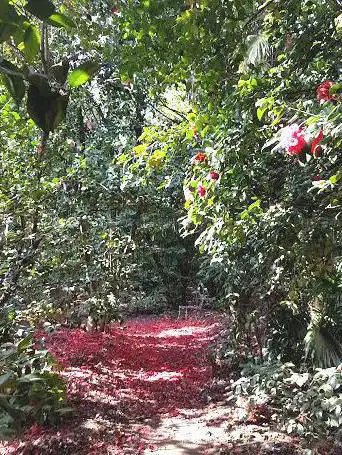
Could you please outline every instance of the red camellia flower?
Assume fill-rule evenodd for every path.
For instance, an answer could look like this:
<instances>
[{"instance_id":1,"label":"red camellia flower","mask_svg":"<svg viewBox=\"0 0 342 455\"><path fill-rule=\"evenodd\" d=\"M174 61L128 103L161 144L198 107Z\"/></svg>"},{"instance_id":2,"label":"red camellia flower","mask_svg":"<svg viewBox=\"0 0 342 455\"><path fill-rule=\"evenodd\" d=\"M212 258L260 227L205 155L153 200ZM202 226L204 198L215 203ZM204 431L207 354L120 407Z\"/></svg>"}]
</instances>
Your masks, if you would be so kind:
<instances>
[{"instance_id":1,"label":"red camellia flower","mask_svg":"<svg viewBox=\"0 0 342 455\"><path fill-rule=\"evenodd\" d=\"M200 152L194 157L194 161L197 162L207 162L208 160L208 158L206 154L202 152Z\"/></svg>"},{"instance_id":2,"label":"red camellia flower","mask_svg":"<svg viewBox=\"0 0 342 455\"><path fill-rule=\"evenodd\" d=\"M312 179L312 181L321 181L322 180L321 176L317 175L315 175Z\"/></svg>"},{"instance_id":3,"label":"red camellia flower","mask_svg":"<svg viewBox=\"0 0 342 455\"><path fill-rule=\"evenodd\" d=\"M119 8L115 7L111 8L111 11L113 15L118 15L120 12Z\"/></svg>"},{"instance_id":4,"label":"red camellia flower","mask_svg":"<svg viewBox=\"0 0 342 455\"><path fill-rule=\"evenodd\" d=\"M316 91L317 95L317 99L319 102L322 101L330 101L334 99L336 99L336 95L330 95L330 88L335 84L333 81L327 80L318 86Z\"/></svg>"},{"instance_id":5,"label":"red camellia flower","mask_svg":"<svg viewBox=\"0 0 342 455\"><path fill-rule=\"evenodd\" d=\"M215 180L216 182L219 178L219 173L215 171L210 171L209 176L208 176L210 180Z\"/></svg>"},{"instance_id":6,"label":"red camellia flower","mask_svg":"<svg viewBox=\"0 0 342 455\"><path fill-rule=\"evenodd\" d=\"M321 146L319 145L322 141L324 137L322 129L315 139L314 138L311 144L311 148L310 152L314 155L317 155L321 150Z\"/></svg>"},{"instance_id":7,"label":"red camellia flower","mask_svg":"<svg viewBox=\"0 0 342 455\"><path fill-rule=\"evenodd\" d=\"M202 185L199 185L197 189L198 193L201 197L205 196L206 192L205 186L204 188Z\"/></svg>"},{"instance_id":8,"label":"red camellia flower","mask_svg":"<svg viewBox=\"0 0 342 455\"><path fill-rule=\"evenodd\" d=\"M308 145L305 136L305 131L297 124L293 124L283 128L280 139L280 146L286 150L291 155L300 155Z\"/></svg>"},{"instance_id":9,"label":"red camellia flower","mask_svg":"<svg viewBox=\"0 0 342 455\"><path fill-rule=\"evenodd\" d=\"M301 153L307 147L307 143L305 139L304 131L300 128L297 131L293 131L292 136L293 141L293 145L288 146L288 153L291 155L297 155Z\"/></svg>"}]
</instances>

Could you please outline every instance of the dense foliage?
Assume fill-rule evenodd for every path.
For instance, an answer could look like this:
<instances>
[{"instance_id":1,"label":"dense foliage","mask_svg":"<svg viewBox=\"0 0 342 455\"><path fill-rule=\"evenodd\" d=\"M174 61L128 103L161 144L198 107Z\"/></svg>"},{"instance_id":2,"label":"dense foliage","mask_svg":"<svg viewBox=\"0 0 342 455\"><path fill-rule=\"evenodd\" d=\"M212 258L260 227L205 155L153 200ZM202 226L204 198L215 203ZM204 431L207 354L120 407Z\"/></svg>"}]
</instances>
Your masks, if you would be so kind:
<instances>
[{"instance_id":1,"label":"dense foliage","mask_svg":"<svg viewBox=\"0 0 342 455\"><path fill-rule=\"evenodd\" d=\"M243 361L291 362L316 385L313 368L337 367L342 361L341 250L341 64L342 17L340 0L232 0L108 1L66 1L0 0L0 129L1 176L0 189L0 268L1 342L16 342L41 323L97 326L103 328L123 312L159 312L174 309L186 300L187 288L202 280L220 309L229 313L231 324L229 335L222 346L222 362L234 369Z\"/></svg>"},{"instance_id":2,"label":"dense foliage","mask_svg":"<svg viewBox=\"0 0 342 455\"><path fill-rule=\"evenodd\" d=\"M184 127L189 126L193 133L190 156L182 156L188 170L184 183L187 215L183 221L184 233L198 232L197 245L209 254L210 262L204 260L202 268L208 280L214 280L226 305L234 313L237 337L242 336L248 325L263 335L264 347L271 356L299 361L305 357L317 365L329 366L340 362L340 230L339 151L341 146L340 43L340 5L337 1L271 2L262 3L254 2L191 2L183 10L177 1L159 8L152 2L146 2L141 6L122 10L123 28L134 49L126 54L126 64L129 71L143 71L158 97L165 86L173 85L184 91L192 103ZM167 144L180 133L179 128L167 131ZM143 136L145 146L153 150L157 142ZM173 39L163 40L163 30L173 30ZM169 165L173 153L168 153L165 164Z\"/></svg>"}]
</instances>

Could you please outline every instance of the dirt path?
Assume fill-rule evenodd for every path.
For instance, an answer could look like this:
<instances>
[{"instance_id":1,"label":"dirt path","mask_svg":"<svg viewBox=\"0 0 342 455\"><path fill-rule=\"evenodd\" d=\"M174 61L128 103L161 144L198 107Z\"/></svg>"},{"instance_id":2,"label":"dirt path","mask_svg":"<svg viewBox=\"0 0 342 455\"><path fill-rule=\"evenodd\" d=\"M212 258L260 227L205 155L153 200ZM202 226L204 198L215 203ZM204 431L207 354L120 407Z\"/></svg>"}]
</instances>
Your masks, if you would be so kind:
<instances>
[{"instance_id":1,"label":"dirt path","mask_svg":"<svg viewBox=\"0 0 342 455\"><path fill-rule=\"evenodd\" d=\"M68 395L75 412L56 430L48 430L35 425L25 435L22 439L0 449L1 454L43 455L47 454L64 455L116 454L149 455L210 455L244 453L259 453L258 439L265 429L259 428L240 428L237 422L230 430L228 422L236 422L235 411L223 403L210 403L210 397L206 391L212 374L207 355L220 325L220 320L213 318L203 321L181 321L166 319L133 321L127 324L127 329L115 325L109 334L97 333L89 334L79 330L63 330L53 335L47 344L63 368L62 374L68 383ZM271 443L282 440L286 441L286 437L268 432L267 440ZM256 449L251 452L252 444Z\"/></svg>"}]
</instances>

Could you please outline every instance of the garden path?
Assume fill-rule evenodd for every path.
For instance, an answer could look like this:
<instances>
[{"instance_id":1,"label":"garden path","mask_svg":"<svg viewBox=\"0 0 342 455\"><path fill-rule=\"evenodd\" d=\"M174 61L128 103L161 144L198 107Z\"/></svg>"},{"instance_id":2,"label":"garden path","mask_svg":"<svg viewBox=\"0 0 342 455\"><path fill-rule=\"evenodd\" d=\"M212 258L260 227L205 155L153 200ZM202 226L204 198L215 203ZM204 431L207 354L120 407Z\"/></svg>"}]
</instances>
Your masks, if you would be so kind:
<instances>
[{"instance_id":1,"label":"garden path","mask_svg":"<svg viewBox=\"0 0 342 455\"><path fill-rule=\"evenodd\" d=\"M202 320L176 320L167 318L131 320L123 327L118 324L111 327L110 333L89 333L79 330L62 329L46 339L47 347L57 359L61 367L61 373L66 379L70 403L74 410L57 429L45 429L35 424L21 439L0 448L0 454L43 455L99 455L103 454L146 455L204 455L261 453L269 444L273 451L276 443L286 444L288 437L264 427L238 424L238 409L225 404L223 397L214 397L211 389L212 371L208 355L222 324L220 317L210 316Z\"/></svg>"}]
</instances>

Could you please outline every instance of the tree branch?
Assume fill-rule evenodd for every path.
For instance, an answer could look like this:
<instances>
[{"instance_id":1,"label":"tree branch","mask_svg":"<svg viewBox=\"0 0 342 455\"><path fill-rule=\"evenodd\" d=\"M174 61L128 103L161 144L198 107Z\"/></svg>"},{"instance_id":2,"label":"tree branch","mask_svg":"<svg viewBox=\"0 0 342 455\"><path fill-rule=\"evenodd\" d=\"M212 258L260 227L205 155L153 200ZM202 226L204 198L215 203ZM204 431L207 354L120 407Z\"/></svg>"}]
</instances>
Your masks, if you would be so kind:
<instances>
[{"instance_id":1,"label":"tree branch","mask_svg":"<svg viewBox=\"0 0 342 455\"><path fill-rule=\"evenodd\" d=\"M267 8L270 4L274 3L275 0L267 0L264 4L260 6L255 14L254 14L245 22L244 27L245 27L255 20L263 10Z\"/></svg>"},{"instance_id":2,"label":"tree branch","mask_svg":"<svg viewBox=\"0 0 342 455\"><path fill-rule=\"evenodd\" d=\"M175 119L168 116L162 111L158 109L155 105L148 101L147 100L147 105L151 106L150 107L161 115L163 116L170 121L178 124L179 122Z\"/></svg>"},{"instance_id":3,"label":"tree branch","mask_svg":"<svg viewBox=\"0 0 342 455\"><path fill-rule=\"evenodd\" d=\"M44 73L47 75L49 71L48 61L47 56L47 49L48 47L46 30L47 28L46 24L43 23L41 29L41 48L40 46L41 59L44 70Z\"/></svg>"},{"instance_id":4,"label":"tree branch","mask_svg":"<svg viewBox=\"0 0 342 455\"><path fill-rule=\"evenodd\" d=\"M19 72L2 67L0 62L0 73L3 73L12 76L21 77L19 78L25 79L24 75L20 72Z\"/></svg>"},{"instance_id":5,"label":"tree branch","mask_svg":"<svg viewBox=\"0 0 342 455\"><path fill-rule=\"evenodd\" d=\"M187 117L179 111L175 109L170 107L166 104L162 102L160 102L161 105L177 115L182 118L186 121L188 121Z\"/></svg>"}]
</instances>

